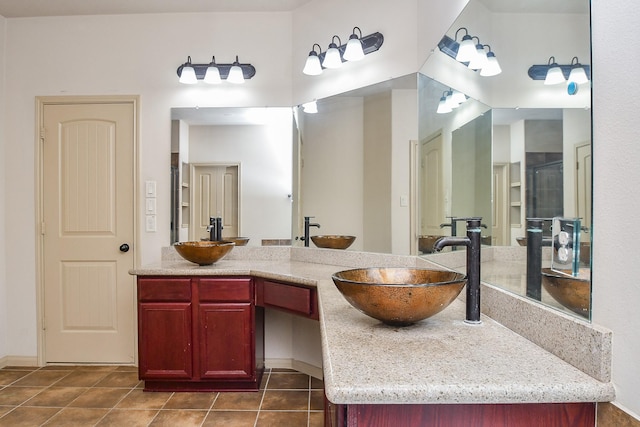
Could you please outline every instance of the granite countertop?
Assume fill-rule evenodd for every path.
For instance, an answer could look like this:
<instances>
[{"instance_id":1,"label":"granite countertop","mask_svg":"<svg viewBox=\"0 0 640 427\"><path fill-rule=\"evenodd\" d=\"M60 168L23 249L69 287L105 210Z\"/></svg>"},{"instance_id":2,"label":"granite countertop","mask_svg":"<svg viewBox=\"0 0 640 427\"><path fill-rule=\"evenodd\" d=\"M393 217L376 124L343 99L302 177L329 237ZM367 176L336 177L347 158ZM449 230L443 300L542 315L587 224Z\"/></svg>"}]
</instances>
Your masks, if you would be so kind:
<instances>
[{"instance_id":1,"label":"granite countertop","mask_svg":"<svg viewBox=\"0 0 640 427\"><path fill-rule=\"evenodd\" d=\"M325 393L331 402L341 404L519 403L596 402L613 400L615 392L612 383L599 381L484 315L480 326L464 323L465 306L463 301L457 300L439 314L408 327L390 327L361 313L350 305L339 292L330 278L332 273L349 268L341 262L324 264L279 256L269 259L224 259L211 266L202 267L176 259L129 271L135 275L249 275L317 287L319 296L320 325L322 340ZM328 257L327 262L338 259Z\"/></svg>"}]
</instances>

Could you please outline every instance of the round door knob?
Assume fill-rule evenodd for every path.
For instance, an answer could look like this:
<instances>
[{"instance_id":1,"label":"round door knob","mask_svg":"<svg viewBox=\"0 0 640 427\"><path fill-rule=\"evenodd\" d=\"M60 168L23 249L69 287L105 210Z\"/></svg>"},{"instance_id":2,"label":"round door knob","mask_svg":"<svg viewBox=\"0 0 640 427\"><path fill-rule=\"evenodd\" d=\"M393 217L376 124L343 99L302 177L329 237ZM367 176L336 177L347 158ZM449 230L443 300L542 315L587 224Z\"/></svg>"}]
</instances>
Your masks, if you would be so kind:
<instances>
[{"instance_id":1,"label":"round door knob","mask_svg":"<svg viewBox=\"0 0 640 427\"><path fill-rule=\"evenodd\" d=\"M125 244L120 245L119 250L122 252L128 252L130 248L128 244L124 243Z\"/></svg>"}]
</instances>

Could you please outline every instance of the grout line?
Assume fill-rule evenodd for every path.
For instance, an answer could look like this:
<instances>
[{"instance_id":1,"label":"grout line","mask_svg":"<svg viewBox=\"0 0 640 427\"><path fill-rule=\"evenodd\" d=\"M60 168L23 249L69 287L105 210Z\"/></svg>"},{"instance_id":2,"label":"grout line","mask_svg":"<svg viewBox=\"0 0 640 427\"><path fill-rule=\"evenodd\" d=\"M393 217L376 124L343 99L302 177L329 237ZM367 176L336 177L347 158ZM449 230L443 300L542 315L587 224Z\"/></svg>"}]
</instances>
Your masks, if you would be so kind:
<instances>
[{"instance_id":1,"label":"grout line","mask_svg":"<svg viewBox=\"0 0 640 427\"><path fill-rule=\"evenodd\" d=\"M270 378L272 371L270 368L268 374L266 381L265 382L264 390L262 391L262 395L259 406L254 423L254 427L257 427L257 424L261 410L262 410L262 406L266 393L266 391L268 387Z\"/></svg>"}]
</instances>

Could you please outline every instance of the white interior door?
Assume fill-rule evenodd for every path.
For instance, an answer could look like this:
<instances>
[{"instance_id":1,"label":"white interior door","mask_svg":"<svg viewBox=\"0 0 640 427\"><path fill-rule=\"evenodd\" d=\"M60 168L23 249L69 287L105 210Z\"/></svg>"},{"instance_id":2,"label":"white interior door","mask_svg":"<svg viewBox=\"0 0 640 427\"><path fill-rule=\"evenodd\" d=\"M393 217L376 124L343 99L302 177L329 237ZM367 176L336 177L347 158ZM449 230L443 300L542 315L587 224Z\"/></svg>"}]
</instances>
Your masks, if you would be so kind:
<instances>
[{"instance_id":1,"label":"white interior door","mask_svg":"<svg viewBox=\"0 0 640 427\"><path fill-rule=\"evenodd\" d=\"M193 200L191 204L193 208L191 234L191 240L199 240L210 236L207 230L210 217L218 217L223 219L222 237L240 237L239 232L239 194L238 165L192 165L191 182L190 186L193 190Z\"/></svg>"},{"instance_id":2,"label":"white interior door","mask_svg":"<svg viewBox=\"0 0 640 427\"><path fill-rule=\"evenodd\" d=\"M42 202L44 330L44 362L49 363L114 363L133 364L135 360L135 279L127 273L134 265L134 214L135 104L131 102L118 103L64 104L44 104L42 108Z\"/></svg>"},{"instance_id":3,"label":"white interior door","mask_svg":"<svg viewBox=\"0 0 640 427\"><path fill-rule=\"evenodd\" d=\"M441 133L422 143L420 154L420 180L421 184L420 193L420 235L438 235L443 234L440 226L445 220L444 202L443 161L443 146Z\"/></svg>"}]
</instances>

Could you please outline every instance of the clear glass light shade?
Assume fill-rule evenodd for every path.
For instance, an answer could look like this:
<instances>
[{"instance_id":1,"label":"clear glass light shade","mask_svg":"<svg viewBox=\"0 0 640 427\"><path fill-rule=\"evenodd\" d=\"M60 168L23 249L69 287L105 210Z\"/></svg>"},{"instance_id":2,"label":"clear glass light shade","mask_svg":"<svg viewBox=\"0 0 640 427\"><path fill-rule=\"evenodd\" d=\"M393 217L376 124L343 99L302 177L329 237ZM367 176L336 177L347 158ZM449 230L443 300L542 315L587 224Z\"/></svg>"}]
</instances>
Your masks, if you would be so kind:
<instances>
[{"instance_id":1,"label":"clear glass light shade","mask_svg":"<svg viewBox=\"0 0 640 427\"><path fill-rule=\"evenodd\" d=\"M468 62L472 60L476 53L475 45L470 35L465 35L459 45L458 51L455 59L460 62Z\"/></svg>"},{"instance_id":2,"label":"clear glass light shade","mask_svg":"<svg viewBox=\"0 0 640 427\"><path fill-rule=\"evenodd\" d=\"M197 79L196 75L195 70L192 66L189 65L185 65L182 69L179 79L179 82L185 84L195 84L197 83Z\"/></svg>"},{"instance_id":3,"label":"clear glass light shade","mask_svg":"<svg viewBox=\"0 0 640 427\"><path fill-rule=\"evenodd\" d=\"M474 56L469 63L468 67L469 69L478 70L482 69L486 64L487 60L487 56L483 46L478 44L476 47L476 51Z\"/></svg>"},{"instance_id":4,"label":"clear glass light shade","mask_svg":"<svg viewBox=\"0 0 640 427\"><path fill-rule=\"evenodd\" d=\"M493 52L487 52L487 61L484 67L481 68L480 75L483 76L494 76L500 74L502 71L498 61Z\"/></svg>"},{"instance_id":5,"label":"clear glass light shade","mask_svg":"<svg viewBox=\"0 0 640 427\"><path fill-rule=\"evenodd\" d=\"M362 44L361 40L354 34L353 34L348 41L346 46L344 55L343 56L345 60L352 61L357 61L363 59L365 55L363 51Z\"/></svg>"},{"instance_id":6,"label":"clear glass light shade","mask_svg":"<svg viewBox=\"0 0 640 427\"><path fill-rule=\"evenodd\" d=\"M577 83L578 84L583 84L588 82L589 80L586 74L585 69L581 66L576 66L571 69L571 70L568 81Z\"/></svg>"},{"instance_id":7,"label":"clear glass light shade","mask_svg":"<svg viewBox=\"0 0 640 427\"><path fill-rule=\"evenodd\" d=\"M318 112L317 105L316 101L312 101L302 105L304 114L305 113L312 114L314 114Z\"/></svg>"},{"instance_id":8,"label":"clear glass light shade","mask_svg":"<svg viewBox=\"0 0 640 427\"><path fill-rule=\"evenodd\" d=\"M207 69L205 74L204 81L205 82L209 84L217 84L221 83L221 78L219 70L216 66L212 66L210 65Z\"/></svg>"},{"instance_id":9,"label":"clear glass light shade","mask_svg":"<svg viewBox=\"0 0 640 427\"><path fill-rule=\"evenodd\" d=\"M320 62L319 58L316 52L312 51L307 58L305 65L303 69L303 73L307 75L319 75L323 72Z\"/></svg>"},{"instance_id":10,"label":"clear glass light shade","mask_svg":"<svg viewBox=\"0 0 640 427\"><path fill-rule=\"evenodd\" d=\"M436 112L439 114L443 114L451 112L452 110L447 104L446 98L444 95L440 100Z\"/></svg>"},{"instance_id":11,"label":"clear glass light shade","mask_svg":"<svg viewBox=\"0 0 640 427\"><path fill-rule=\"evenodd\" d=\"M342 62L341 58L340 53L337 47L334 43L331 43L328 49L325 54L324 61L323 59L322 65L326 68L338 68L342 66Z\"/></svg>"},{"instance_id":12,"label":"clear glass light shade","mask_svg":"<svg viewBox=\"0 0 640 427\"><path fill-rule=\"evenodd\" d=\"M233 65L230 69L227 79L228 82L236 84L241 84L245 81L242 69L239 65Z\"/></svg>"},{"instance_id":13,"label":"clear glass light shade","mask_svg":"<svg viewBox=\"0 0 640 427\"><path fill-rule=\"evenodd\" d=\"M552 64L548 70L544 82L545 85L552 85L559 84L565 82L565 78L561 68L556 64Z\"/></svg>"}]
</instances>

